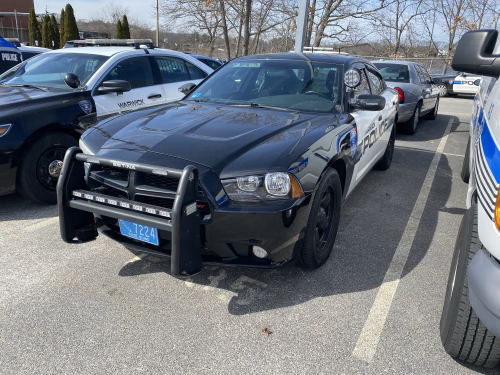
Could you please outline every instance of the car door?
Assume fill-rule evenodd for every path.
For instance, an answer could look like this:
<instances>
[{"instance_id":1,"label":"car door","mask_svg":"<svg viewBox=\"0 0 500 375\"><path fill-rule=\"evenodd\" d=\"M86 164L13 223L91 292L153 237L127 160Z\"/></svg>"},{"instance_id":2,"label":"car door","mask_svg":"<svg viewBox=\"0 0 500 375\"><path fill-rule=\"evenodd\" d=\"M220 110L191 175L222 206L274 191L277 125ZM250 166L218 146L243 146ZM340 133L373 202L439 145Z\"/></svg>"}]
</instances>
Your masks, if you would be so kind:
<instances>
[{"instance_id":1,"label":"car door","mask_svg":"<svg viewBox=\"0 0 500 375\"><path fill-rule=\"evenodd\" d=\"M147 56L140 56L125 59L118 62L109 70L94 90L93 95L96 106L98 120L120 113L150 106L161 104L165 102L165 94L162 85L155 81L150 63ZM102 86L102 82L109 80L124 80L129 82L131 86L131 90L120 94L114 93L103 94L98 91L98 87Z\"/></svg>"},{"instance_id":2,"label":"car door","mask_svg":"<svg viewBox=\"0 0 500 375\"><path fill-rule=\"evenodd\" d=\"M154 58L157 64L163 81L162 85L166 96L165 100L168 102L176 101L182 99L185 95L179 91L179 87L187 83L192 83L196 85L198 84L207 76L206 73L189 62L177 57L163 56L155 56Z\"/></svg>"},{"instance_id":3,"label":"car door","mask_svg":"<svg viewBox=\"0 0 500 375\"><path fill-rule=\"evenodd\" d=\"M384 153L390 137L390 132L386 132L389 122L389 118L393 111L394 104L393 101L394 94L388 91L380 74L371 68L367 68L366 72L371 88L372 94L383 96L386 100L386 103L384 109L378 113L375 120L378 131L378 138L372 147L374 147L376 152L375 159L378 160Z\"/></svg>"},{"instance_id":4,"label":"car door","mask_svg":"<svg viewBox=\"0 0 500 375\"><path fill-rule=\"evenodd\" d=\"M433 95L432 89L433 87L431 79L424 67L418 64L414 64L417 71L418 75L420 79L420 85L422 94L423 102L421 110L421 114L427 113L429 111L434 107L435 98Z\"/></svg>"},{"instance_id":5,"label":"car door","mask_svg":"<svg viewBox=\"0 0 500 375\"><path fill-rule=\"evenodd\" d=\"M362 153L354 168L353 180L350 186L349 192L353 190L374 164L376 160L375 158L378 153L376 144L379 133L377 123L382 111L359 110L350 111L356 122L357 132L357 148L361 147ZM361 70L361 83L350 92L350 102L355 103L357 96L364 94L371 94L370 86L366 74L365 69L358 66L355 67Z\"/></svg>"}]
</instances>

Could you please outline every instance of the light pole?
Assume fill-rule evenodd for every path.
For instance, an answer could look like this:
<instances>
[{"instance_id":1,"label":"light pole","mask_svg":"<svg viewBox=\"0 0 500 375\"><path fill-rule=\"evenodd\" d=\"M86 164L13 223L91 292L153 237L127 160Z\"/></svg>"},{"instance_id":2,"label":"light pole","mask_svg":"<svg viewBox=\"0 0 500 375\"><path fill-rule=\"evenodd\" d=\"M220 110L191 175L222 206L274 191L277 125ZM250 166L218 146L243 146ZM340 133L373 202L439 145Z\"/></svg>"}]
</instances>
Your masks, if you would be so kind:
<instances>
[{"instance_id":1,"label":"light pole","mask_svg":"<svg viewBox=\"0 0 500 375\"><path fill-rule=\"evenodd\" d=\"M159 0L156 0L156 44L159 48Z\"/></svg>"},{"instance_id":2,"label":"light pole","mask_svg":"<svg viewBox=\"0 0 500 375\"><path fill-rule=\"evenodd\" d=\"M297 23L297 28L295 40L295 44L294 53L302 53L304 45L306 28L307 24L309 5L309 0L300 0L298 16Z\"/></svg>"}]
</instances>

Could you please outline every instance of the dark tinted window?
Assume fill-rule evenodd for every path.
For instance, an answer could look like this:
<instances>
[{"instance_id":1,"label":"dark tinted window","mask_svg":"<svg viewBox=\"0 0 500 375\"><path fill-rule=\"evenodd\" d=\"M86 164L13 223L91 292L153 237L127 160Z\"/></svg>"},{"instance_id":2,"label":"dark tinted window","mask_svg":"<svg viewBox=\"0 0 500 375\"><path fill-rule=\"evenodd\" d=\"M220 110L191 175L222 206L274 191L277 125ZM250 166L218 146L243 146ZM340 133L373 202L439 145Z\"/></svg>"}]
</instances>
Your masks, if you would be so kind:
<instances>
[{"instance_id":1,"label":"dark tinted window","mask_svg":"<svg viewBox=\"0 0 500 375\"><path fill-rule=\"evenodd\" d=\"M373 64L378 68L379 72L385 81L394 82L398 82L409 83L410 79L408 66L399 64L385 63L374 62Z\"/></svg>"},{"instance_id":2,"label":"dark tinted window","mask_svg":"<svg viewBox=\"0 0 500 375\"><path fill-rule=\"evenodd\" d=\"M127 59L118 63L106 76L103 81L112 80L125 80L129 82L132 89L144 87L153 85L153 77L150 65L146 56L133 58Z\"/></svg>"},{"instance_id":3,"label":"dark tinted window","mask_svg":"<svg viewBox=\"0 0 500 375\"><path fill-rule=\"evenodd\" d=\"M206 74L201 70L195 66L188 62L186 62L186 65L189 73L190 79L195 80L202 79L206 77Z\"/></svg>"},{"instance_id":4,"label":"dark tinted window","mask_svg":"<svg viewBox=\"0 0 500 375\"><path fill-rule=\"evenodd\" d=\"M420 65L416 64L417 65L414 65L417 71L418 75L420 79L421 84L429 84L431 81L430 75L429 75L424 67Z\"/></svg>"},{"instance_id":5,"label":"dark tinted window","mask_svg":"<svg viewBox=\"0 0 500 375\"><path fill-rule=\"evenodd\" d=\"M190 76L186 65L183 60L175 58L169 57L155 57L159 67L164 83L168 83L186 81L190 79Z\"/></svg>"},{"instance_id":6,"label":"dark tinted window","mask_svg":"<svg viewBox=\"0 0 500 375\"><path fill-rule=\"evenodd\" d=\"M202 62L214 70L217 70L222 64L217 61L208 59L198 59Z\"/></svg>"},{"instance_id":7,"label":"dark tinted window","mask_svg":"<svg viewBox=\"0 0 500 375\"><path fill-rule=\"evenodd\" d=\"M23 61L28 59L39 54L38 52L22 52L22 55Z\"/></svg>"},{"instance_id":8,"label":"dark tinted window","mask_svg":"<svg viewBox=\"0 0 500 375\"><path fill-rule=\"evenodd\" d=\"M368 77L372 86L373 94L377 94L377 95L384 90L384 85L381 78L375 73L369 70L367 70Z\"/></svg>"}]
</instances>

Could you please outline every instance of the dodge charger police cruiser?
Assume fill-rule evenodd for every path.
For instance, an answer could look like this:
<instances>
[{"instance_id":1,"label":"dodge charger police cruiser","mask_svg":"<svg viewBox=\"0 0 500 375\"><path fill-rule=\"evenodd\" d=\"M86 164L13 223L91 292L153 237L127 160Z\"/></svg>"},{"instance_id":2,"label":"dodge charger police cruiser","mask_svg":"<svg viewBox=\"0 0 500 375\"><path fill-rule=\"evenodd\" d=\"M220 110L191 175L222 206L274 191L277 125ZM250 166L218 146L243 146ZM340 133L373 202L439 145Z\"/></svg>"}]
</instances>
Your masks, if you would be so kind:
<instances>
[{"instance_id":1,"label":"dodge charger police cruiser","mask_svg":"<svg viewBox=\"0 0 500 375\"><path fill-rule=\"evenodd\" d=\"M464 72L484 76L480 90L474 101L473 113L471 121L469 142L466 151L462 173L463 180L469 184L467 198L467 210L461 222L453 255L440 325L441 337L445 350L454 358L485 367L496 367L500 360L500 170L500 83L498 79L500 75L500 41L496 30L480 30L467 33L460 39L452 64L453 69Z\"/></svg>"},{"instance_id":2,"label":"dodge charger police cruiser","mask_svg":"<svg viewBox=\"0 0 500 375\"><path fill-rule=\"evenodd\" d=\"M135 251L171 257L171 274L177 277L187 277L200 271L204 262L238 266L275 267L294 259L311 268L319 267L327 260L335 241L343 202L372 168L388 169L392 161L398 104L397 92L387 87L374 65L361 58L315 54L284 53L238 58L226 64L198 86L188 85L191 92L180 102L153 109L144 109L108 120L86 132L80 142L80 148L70 148L66 154L57 188L62 239L68 243L89 241L102 234Z\"/></svg>"},{"instance_id":3,"label":"dodge charger police cruiser","mask_svg":"<svg viewBox=\"0 0 500 375\"><path fill-rule=\"evenodd\" d=\"M181 99L185 94L178 91L179 85L187 83L198 84L214 70L188 55L174 51L153 49L151 40L130 40L131 47L105 46L108 40L95 40L95 44L101 46L50 51L32 58L12 68L0 76L0 195L11 193L16 190L30 200L56 204L56 185L65 151L72 146L76 146L80 135L99 120L136 109L156 106Z\"/></svg>"}]
</instances>

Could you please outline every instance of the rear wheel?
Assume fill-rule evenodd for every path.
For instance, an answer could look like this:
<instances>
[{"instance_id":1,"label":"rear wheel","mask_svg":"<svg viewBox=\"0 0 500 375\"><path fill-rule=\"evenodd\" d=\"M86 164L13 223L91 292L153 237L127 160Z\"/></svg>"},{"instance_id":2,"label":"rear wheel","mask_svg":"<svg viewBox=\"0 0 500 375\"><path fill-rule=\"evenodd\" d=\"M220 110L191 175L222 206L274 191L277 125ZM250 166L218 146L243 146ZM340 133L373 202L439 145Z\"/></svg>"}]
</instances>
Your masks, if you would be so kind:
<instances>
[{"instance_id":1,"label":"rear wheel","mask_svg":"<svg viewBox=\"0 0 500 375\"><path fill-rule=\"evenodd\" d=\"M53 204L57 203L56 191L56 187L63 160L66 150L70 147L78 145L78 140L68 134L52 132L45 134L39 138L23 153L17 177L17 191L22 195L28 199L42 203Z\"/></svg>"},{"instance_id":2,"label":"rear wheel","mask_svg":"<svg viewBox=\"0 0 500 375\"><path fill-rule=\"evenodd\" d=\"M461 177L464 183L469 183L470 171L470 146L471 141L470 140L470 135L469 138L467 145L463 163L461 173Z\"/></svg>"},{"instance_id":3,"label":"rear wheel","mask_svg":"<svg viewBox=\"0 0 500 375\"><path fill-rule=\"evenodd\" d=\"M341 181L339 175L335 169L329 169L320 182L314 197L310 214L307 225L303 244L299 261L305 267L314 269L319 267L326 262L332 250L335 240L339 224L341 207L341 200L342 194Z\"/></svg>"},{"instance_id":4,"label":"rear wheel","mask_svg":"<svg viewBox=\"0 0 500 375\"><path fill-rule=\"evenodd\" d=\"M411 135L415 134L419 119L420 115L420 111L421 105L422 104L418 103L415 108L414 112L411 118L404 123L402 125L401 129L404 134L408 134Z\"/></svg>"},{"instance_id":5,"label":"rear wheel","mask_svg":"<svg viewBox=\"0 0 500 375\"><path fill-rule=\"evenodd\" d=\"M381 170L387 170L390 166L392 162L393 152L394 152L395 136L395 127L393 126L387 147L383 157L380 160L375 166L376 169Z\"/></svg>"},{"instance_id":6,"label":"rear wheel","mask_svg":"<svg viewBox=\"0 0 500 375\"><path fill-rule=\"evenodd\" d=\"M452 261L440 324L440 332L442 343L446 352L454 358L473 364L486 367L494 367L500 362L500 339L491 334L478 318L470 305L468 283L466 274L468 265L476 253L482 246L478 236L477 213L476 203L474 203L464 216L460 226Z\"/></svg>"},{"instance_id":7,"label":"rear wheel","mask_svg":"<svg viewBox=\"0 0 500 375\"><path fill-rule=\"evenodd\" d=\"M425 115L425 118L429 120L435 120L437 117L438 113L439 101L439 96L436 100L436 103L434 109L430 112Z\"/></svg>"}]
</instances>

